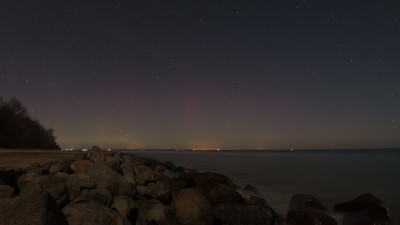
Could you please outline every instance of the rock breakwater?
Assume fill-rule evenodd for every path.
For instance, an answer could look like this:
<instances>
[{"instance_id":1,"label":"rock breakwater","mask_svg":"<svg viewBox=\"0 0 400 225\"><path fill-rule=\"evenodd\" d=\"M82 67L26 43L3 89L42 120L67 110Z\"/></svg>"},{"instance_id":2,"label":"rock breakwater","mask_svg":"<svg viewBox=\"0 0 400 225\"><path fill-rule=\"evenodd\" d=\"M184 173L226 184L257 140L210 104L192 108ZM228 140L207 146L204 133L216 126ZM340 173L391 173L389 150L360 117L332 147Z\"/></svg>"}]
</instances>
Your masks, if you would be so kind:
<instances>
[{"instance_id":1,"label":"rock breakwater","mask_svg":"<svg viewBox=\"0 0 400 225\"><path fill-rule=\"evenodd\" d=\"M294 195L290 203L288 215L277 215L266 199L261 198L256 187L250 185L240 188L227 176L211 172L202 172L177 166L170 162L160 162L146 158L93 148L88 153L84 153L71 160L59 160L41 164L37 163L22 169L0 169L0 225L17 225L21 224L46 225L60 224L79 225L195 225L309 225L317 224L322 225L339 224L332 217L332 212L313 196L305 194ZM365 194L351 201L341 203L335 206L334 211L344 214L342 224L383 224L391 220L389 212L377 198L370 194Z\"/></svg>"}]
</instances>

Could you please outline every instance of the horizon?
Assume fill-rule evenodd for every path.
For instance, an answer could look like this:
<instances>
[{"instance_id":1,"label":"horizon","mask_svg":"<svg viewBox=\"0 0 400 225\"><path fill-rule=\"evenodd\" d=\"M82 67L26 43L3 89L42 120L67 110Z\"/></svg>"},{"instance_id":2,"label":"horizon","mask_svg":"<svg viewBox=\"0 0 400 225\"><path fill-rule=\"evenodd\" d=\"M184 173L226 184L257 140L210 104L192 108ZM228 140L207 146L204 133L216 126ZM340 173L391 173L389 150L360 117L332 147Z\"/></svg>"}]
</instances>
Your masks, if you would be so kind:
<instances>
[{"instance_id":1,"label":"horizon","mask_svg":"<svg viewBox=\"0 0 400 225\"><path fill-rule=\"evenodd\" d=\"M90 3L84 1L46 0L39 2L22 0L0 2L1 41L0 46L0 97L6 100L15 97L26 106L31 116L39 121L47 128L53 128L60 148L89 148L94 144L108 148L178 148L247 149L400 148L400 82L398 56L400 52L400 18L394 4L389 2L307 1L200 1L101 1Z\"/></svg>"}]
</instances>

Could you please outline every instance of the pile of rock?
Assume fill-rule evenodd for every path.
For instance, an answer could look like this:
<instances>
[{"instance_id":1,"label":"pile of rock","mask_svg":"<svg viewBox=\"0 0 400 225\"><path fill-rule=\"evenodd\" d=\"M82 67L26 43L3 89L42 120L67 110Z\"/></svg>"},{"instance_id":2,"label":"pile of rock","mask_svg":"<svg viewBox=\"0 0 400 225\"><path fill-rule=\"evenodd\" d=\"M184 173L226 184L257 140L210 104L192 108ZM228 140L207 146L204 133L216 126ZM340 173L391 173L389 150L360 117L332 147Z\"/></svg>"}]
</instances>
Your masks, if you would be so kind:
<instances>
[{"instance_id":1,"label":"pile of rock","mask_svg":"<svg viewBox=\"0 0 400 225\"><path fill-rule=\"evenodd\" d=\"M42 165L34 164L23 170L0 170L0 225L7 225L32 224L49 225L53 224L64 225L104 225L225 225L277 225L282 224L295 225L316 224L325 225L338 224L332 218L328 209L312 196L308 195L295 195L290 203L290 210L285 219L274 212L265 199L261 198L259 192L255 187L248 185L242 189L237 187L226 175L209 172L200 172L186 168L178 167L170 162L163 163L153 160L132 155L124 155L95 148L87 153L80 155L73 160L63 160L51 162ZM371 220L379 219L386 219L380 213L383 208L381 203L368 196L351 202L337 205L336 210L352 213L343 220L348 224L353 224L353 214L365 210ZM359 206L360 201L368 201L369 207Z\"/></svg>"}]
</instances>

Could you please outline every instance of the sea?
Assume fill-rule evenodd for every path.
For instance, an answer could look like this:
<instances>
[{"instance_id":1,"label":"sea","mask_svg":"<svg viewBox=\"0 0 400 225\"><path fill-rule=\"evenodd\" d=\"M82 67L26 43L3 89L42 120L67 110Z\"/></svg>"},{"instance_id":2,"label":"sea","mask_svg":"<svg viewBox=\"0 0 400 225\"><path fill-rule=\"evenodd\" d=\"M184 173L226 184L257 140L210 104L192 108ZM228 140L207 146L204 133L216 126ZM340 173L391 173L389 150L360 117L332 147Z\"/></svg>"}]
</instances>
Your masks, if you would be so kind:
<instances>
[{"instance_id":1,"label":"sea","mask_svg":"<svg viewBox=\"0 0 400 225\"><path fill-rule=\"evenodd\" d=\"M150 158L161 161L171 161L176 165L204 171L210 171L224 174L230 177L236 185L243 187L248 184L255 186L276 212L282 215L286 215L291 197L296 194L303 193L312 195L319 199L324 205L331 209L337 203L350 200L364 193L371 193L383 201L384 205L389 209L393 218L394 224L400 224L400 149L370 149L368 150L297 150L291 151L285 150L245 151L147 151L133 151L132 154ZM339 216L335 214L336 220L340 220Z\"/></svg>"}]
</instances>

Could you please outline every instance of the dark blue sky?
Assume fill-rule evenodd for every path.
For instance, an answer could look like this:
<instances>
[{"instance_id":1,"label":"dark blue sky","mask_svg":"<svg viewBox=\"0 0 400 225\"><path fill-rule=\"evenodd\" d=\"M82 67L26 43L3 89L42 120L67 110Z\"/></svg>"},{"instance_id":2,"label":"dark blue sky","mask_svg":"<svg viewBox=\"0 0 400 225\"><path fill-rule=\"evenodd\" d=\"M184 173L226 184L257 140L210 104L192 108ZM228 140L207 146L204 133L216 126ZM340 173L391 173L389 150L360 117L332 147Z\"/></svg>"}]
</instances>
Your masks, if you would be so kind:
<instances>
[{"instance_id":1,"label":"dark blue sky","mask_svg":"<svg viewBox=\"0 0 400 225\"><path fill-rule=\"evenodd\" d=\"M17 97L28 107L32 116L48 127L54 128L59 144L65 148L98 145L104 147L143 148L147 147L237 149L400 147L400 4L395 1L209 1L129 1L14 0L0 2L0 96L6 99Z\"/></svg>"}]
</instances>

